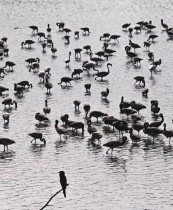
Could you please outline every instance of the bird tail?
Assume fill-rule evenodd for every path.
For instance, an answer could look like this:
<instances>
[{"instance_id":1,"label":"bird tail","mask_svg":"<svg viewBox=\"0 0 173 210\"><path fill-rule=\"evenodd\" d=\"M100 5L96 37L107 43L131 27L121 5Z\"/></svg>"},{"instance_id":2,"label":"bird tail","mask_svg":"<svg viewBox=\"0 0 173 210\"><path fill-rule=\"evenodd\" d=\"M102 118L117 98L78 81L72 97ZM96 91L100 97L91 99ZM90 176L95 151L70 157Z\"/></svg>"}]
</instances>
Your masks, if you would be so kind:
<instances>
[{"instance_id":1,"label":"bird tail","mask_svg":"<svg viewBox=\"0 0 173 210\"><path fill-rule=\"evenodd\" d=\"M63 189L63 192L65 198L66 196L66 189Z\"/></svg>"}]
</instances>

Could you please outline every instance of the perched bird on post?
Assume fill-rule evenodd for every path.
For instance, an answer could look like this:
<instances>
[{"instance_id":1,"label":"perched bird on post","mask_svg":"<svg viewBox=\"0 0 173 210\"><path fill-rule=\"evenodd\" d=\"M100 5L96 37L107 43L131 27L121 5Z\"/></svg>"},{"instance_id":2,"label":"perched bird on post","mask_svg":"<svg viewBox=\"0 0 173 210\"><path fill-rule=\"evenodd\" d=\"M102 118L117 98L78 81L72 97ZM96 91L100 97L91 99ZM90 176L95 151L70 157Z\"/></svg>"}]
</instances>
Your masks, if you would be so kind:
<instances>
[{"instance_id":1,"label":"perched bird on post","mask_svg":"<svg viewBox=\"0 0 173 210\"><path fill-rule=\"evenodd\" d=\"M65 175L65 172L64 171L60 171L59 173L60 179L60 184L61 184L64 196L65 198L66 196L66 189L67 183L67 179Z\"/></svg>"}]
</instances>

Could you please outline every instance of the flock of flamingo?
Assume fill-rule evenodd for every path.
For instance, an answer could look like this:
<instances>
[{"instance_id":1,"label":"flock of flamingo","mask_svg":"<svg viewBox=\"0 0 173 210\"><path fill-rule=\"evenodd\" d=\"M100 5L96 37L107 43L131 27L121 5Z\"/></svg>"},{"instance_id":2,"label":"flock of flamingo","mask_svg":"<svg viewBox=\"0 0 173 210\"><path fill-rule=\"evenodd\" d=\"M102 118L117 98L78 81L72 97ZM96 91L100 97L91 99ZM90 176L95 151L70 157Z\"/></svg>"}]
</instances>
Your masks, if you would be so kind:
<instances>
[{"instance_id":1,"label":"flock of flamingo","mask_svg":"<svg viewBox=\"0 0 173 210\"><path fill-rule=\"evenodd\" d=\"M97 123L102 120L104 124L119 132L119 140L107 142L103 146L108 147L107 154L110 149L112 154L114 148L121 147L127 143L128 137L129 137L134 145L143 140L141 133L148 135L148 142L155 144L154 143L154 139L161 134L168 138L169 138L169 145L171 148L171 137L173 137L173 130L167 130L164 121L164 115L160 113L159 100L151 100L151 111L156 118L156 121L152 122L142 122L142 117L139 113L142 109L146 109L146 106L133 100L134 101L125 101L123 95L119 104L120 114L127 115L127 120L122 120L103 112L99 110L90 110L90 104L84 104L83 108L85 113L85 122L79 121L73 121L69 119L69 114L67 113L61 116L59 120L55 119L55 131L59 134L61 142L61 138L62 135L67 138L71 133L76 134L81 130L83 136L86 128L88 132L91 136L90 140L91 144L96 144L101 145L101 141L103 134L97 130L97 127L92 125L92 119L96 117ZM80 76L85 70L89 76L93 69L95 80L100 80L101 83L110 74L110 70L114 66L109 62L109 56L113 56L116 52L115 50L108 48L110 43L114 42L114 45L118 45L121 38L121 36L107 33L103 33L99 38L102 45L102 49L94 54L90 45L86 45L81 48L74 49L75 60L80 60L82 51L85 50L89 56L89 60L81 62L81 68L74 70L69 77L62 77L58 84L65 87L71 86L71 82L75 79L80 79ZM53 87L51 80L51 68L47 67L44 71L39 71L40 64L40 60L37 56L36 58L29 58L25 60L29 67L29 71L37 72L40 82L44 84L48 94L50 94ZM33 25L29 27L34 38L38 36L38 41L41 45L43 54L48 46L51 49L52 57L56 58L57 47L55 48L51 35L52 29L48 23L47 30L47 34L40 32L38 27ZM131 38L133 32L138 33L142 33L143 29L149 32L157 27L150 22L139 21L133 29L130 23L122 24L122 30L128 32L129 38ZM150 47L157 37L159 36L152 33L144 43L143 47L145 47L148 52L148 58L152 64L148 67L152 75L157 70L157 66L162 64L161 59L157 60L154 59L154 53L150 52ZM124 47L127 57L133 65L140 66L143 59L139 57L136 52L141 46L129 39L129 45ZM2 116L5 124L10 124L10 113L9 115L8 110L13 104L15 109L17 109L17 101L7 97L1 102L7 112L3 112ZM72 33L71 29L65 27L65 23L63 22L56 23L59 31L63 34L64 44L68 46L71 42L72 36L68 35ZM15 94L22 97L26 89L34 87L28 80L13 84L14 88ZM35 118L40 124L48 121L49 119L47 115L51 113L51 109L48 105L48 100L45 100L45 105L43 108L43 113L36 113ZM7 44L7 37L3 37L0 41L0 58L6 57L10 57L10 51ZM142 96L147 98L149 89L145 87L145 78L141 75L134 77L135 82L134 85L139 85L142 89ZM0 69L0 77L3 78L7 76L9 72L13 72L13 68L15 68L16 63L12 61L6 61L5 66ZM80 36L91 36L92 34L88 27L84 27L79 30L74 32L74 39L80 39ZM35 145L38 138L45 146L46 145L46 141L41 132L33 132L28 134L28 135L32 137L31 144L34 140ZM8 152L8 146L15 143L15 141L7 137L0 137L0 144L4 146L4 152ZM21 50L24 48L29 51L34 45L36 41L28 39L21 42ZM173 28L171 28L161 20L161 26L171 40L173 37ZM107 70L103 71L96 70L98 69L100 63L107 63ZM84 86L87 95L91 93L91 84L87 82ZM105 91L101 91L100 96L106 99L109 95L109 87ZM68 68L70 66L72 53L69 51L69 56L64 65ZM9 91L9 87L0 86L0 95L4 94L5 91ZM75 110L79 110L81 102L82 101L76 100L74 102ZM63 125L60 128L59 121L61 120ZM129 133L127 137L123 135L124 132ZM150 141L149 137L152 137L152 141ZM131 121L129 124L129 118L130 117Z\"/></svg>"}]
</instances>

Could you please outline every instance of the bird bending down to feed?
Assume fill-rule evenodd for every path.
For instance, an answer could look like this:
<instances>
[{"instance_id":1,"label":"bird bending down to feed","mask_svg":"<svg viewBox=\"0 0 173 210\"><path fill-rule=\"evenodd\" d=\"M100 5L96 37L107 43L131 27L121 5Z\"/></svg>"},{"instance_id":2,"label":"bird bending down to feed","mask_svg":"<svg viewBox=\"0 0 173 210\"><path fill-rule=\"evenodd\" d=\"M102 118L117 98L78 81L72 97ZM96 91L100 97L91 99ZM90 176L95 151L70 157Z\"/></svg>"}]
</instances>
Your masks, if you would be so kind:
<instances>
[{"instance_id":1,"label":"bird bending down to feed","mask_svg":"<svg viewBox=\"0 0 173 210\"><path fill-rule=\"evenodd\" d=\"M40 122L48 120L48 119L45 115L38 113L35 114L35 119L39 121Z\"/></svg>"},{"instance_id":2,"label":"bird bending down to feed","mask_svg":"<svg viewBox=\"0 0 173 210\"><path fill-rule=\"evenodd\" d=\"M113 149L119 147L123 146L123 144L124 146L127 140L127 137L125 136L123 136L121 141L112 141L108 142L105 144L103 144L103 146L108 147L109 147L109 148L106 153L107 155L108 153L108 151L111 150L111 154L112 156Z\"/></svg>"},{"instance_id":3,"label":"bird bending down to feed","mask_svg":"<svg viewBox=\"0 0 173 210\"><path fill-rule=\"evenodd\" d=\"M64 82L66 85L66 87L68 83L69 84L71 85L71 83L70 83L73 79L69 77L62 77L61 80L62 81L58 83L58 85L62 84Z\"/></svg>"},{"instance_id":4,"label":"bird bending down to feed","mask_svg":"<svg viewBox=\"0 0 173 210\"><path fill-rule=\"evenodd\" d=\"M107 98L107 97L109 94L109 88L107 88L106 91L101 91L101 97Z\"/></svg>"},{"instance_id":5,"label":"bird bending down to feed","mask_svg":"<svg viewBox=\"0 0 173 210\"><path fill-rule=\"evenodd\" d=\"M44 115L49 114L50 114L51 110L51 109L52 108L48 107L47 100L45 100L45 107L43 108L43 112L46 114Z\"/></svg>"},{"instance_id":6,"label":"bird bending down to feed","mask_svg":"<svg viewBox=\"0 0 173 210\"><path fill-rule=\"evenodd\" d=\"M45 146L46 142L45 137L44 139L42 133L36 132L32 132L34 133L29 133L28 135L34 138L33 139L31 142L31 144L33 140L35 140L35 145L36 143L36 139L40 139L40 141L44 143Z\"/></svg>"}]
</instances>

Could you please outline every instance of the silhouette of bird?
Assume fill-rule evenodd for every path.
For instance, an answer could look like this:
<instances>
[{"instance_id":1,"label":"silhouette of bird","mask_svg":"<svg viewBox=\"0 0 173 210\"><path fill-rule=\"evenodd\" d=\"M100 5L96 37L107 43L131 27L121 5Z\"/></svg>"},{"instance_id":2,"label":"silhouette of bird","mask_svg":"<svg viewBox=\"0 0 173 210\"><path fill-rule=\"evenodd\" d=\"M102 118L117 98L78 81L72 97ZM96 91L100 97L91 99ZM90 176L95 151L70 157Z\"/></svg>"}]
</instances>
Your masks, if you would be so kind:
<instances>
[{"instance_id":1,"label":"silhouette of bird","mask_svg":"<svg viewBox=\"0 0 173 210\"><path fill-rule=\"evenodd\" d=\"M32 29L32 34L35 34L35 31L38 32L38 27L34 25L28 27L31 29Z\"/></svg>"},{"instance_id":2,"label":"silhouette of bird","mask_svg":"<svg viewBox=\"0 0 173 210\"><path fill-rule=\"evenodd\" d=\"M68 125L68 126L72 128L74 130L76 130L76 134L78 129L82 129L82 134L84 134L84 123L80 122L73 122Z\"/></svg>"},{"instance_id":3,"label":"silhouette of bird","mask_svg":"<svg viewBox=\"0 0 173 210\"><path fill-rule=\"evenodd\" d=\"M108 147L109 147L109 148L106 153L107 155L109 151L110 150L111 150L111 154L112 156L113 149L119 147L123 146L123 144L124 146L127 140L127 138L128 137L124 136L122 137L122 141L111 141L104 144L103 145L103 146Z\"/></svg>"},{"instance_id":4,"label":"silhouette of bird","mask_svg":"<svg viewBox=\"0 0 173 210\"><path fill-rule=\"evenodd\" d=\"M98 131L97 130L95 127L91 126L91 120L89 120L91 119L87 120L88 129L87 130L89 134L91 134Z\"/></svg>"},{"instance_id":5,"label":"silhouette of bird","mask_svg":"<svg viewBox=\"0 0 173 210\"><path fill-rule=\"evenodd\" d=\"M100 41L101 41L103 37L105 39L103 40L108 40L110 36L110 34L108 33L104 33L101 37L100 35Z\"/></svg>"},{"instance_id":6,"label":"silhouette of bird","mask_svg":"<svg viewBox=\"0 0 173 210\"><path fill-rule=\"evenodd\" d=\"M134 43L130 40L129 39L129 44L133 49L134 47L134 51L135 53L135 49L140 48L141 48L138 44Z\"/></svg>"},{"instance_id":7,"label":"silhouette of bird","mask_svg":"<svg viewBox=\"0 0 173 210\"><path fill-rule=\"evenodd\" d=\"M61 140L61 135L65 135L66 139L67 137L67 133L68 135L69 131L63 128L59 128L58 125L59 121L57 120L55 120L55 129L57 133L58 133L60 137L60 142Z\"/></svg>"},{"instance_id":8,"label":"silhouette of bird","mask_svg":"<svg viewBox=\"0 0 173 210\"><path fill-rule=\"evenodd\" d=\"M56 51L57 53L57 50L54 46L53 42L52 41L51 51L53 55L52 55L54 58Z\"/></svg>"},{"instance_id":9,"label":"silhouette of bird","mask_svg":"<svg viewBox=\"0 0 173 210\"><path fill-rule=\"evenodd\" d=\"M158 35L157 35L152 34L150 35L149 36L149 37L147 41L150 41L151 38L153 42L154 40L154 39L158 37Z\"/></svg>"},{"instance_id":10,"label":"silhouette of bird","mask_svg":"<svg viewBox=\"0 0 173 210\"><path fill-rule=\"evenodd\" d=\"M151 103L151 111L152 111L154 115L158 113L159 113L160 109L160 107L158 105L158 101L156 100L152 100Z\"/></svg>"},{"instance_id":11,"label":"silhouette of bird","mask_svg":"<svg viewBox=\"0 0 173 210\"><path fill-rule=\"evenodd\" d=\"M86 93L90 93L91 85L92 84L85 84L84 86L86 90Z\"/></svg>"},{"instance_id":12,"label":"silhouette of bird","mask_svg":"<svg viewBox=\"0 0 173 210\"><path fill-rule=\"evenodd\" d=\"M24 61L28 63L28 65L32 65L32 64L37 62L38 64L40 61L41 60L37 57L38 58L29 58Z\"/></svg>"},{"instance_id":13,"label":"silhouette of bird","mask_svg":"<svg viewBox=\"0 0 173 210\"><path fill-rule=\"evenodd\" d=\"M122 37L119 35L111 35L108 41L111 41L113 39L116 44L116 41L119 42L118 38Z\"/></svg>"},{"instance_id":14,"label":"silhouette of bird","mask_svg":"<svg viewBox=\"0 0 173 210\"><path fill-rule=\"evenodd\" d=\"M55 24L60 28L58 29L63 31L65 24L64 22L60 22Z\"/></svg>"},{"instance_id":15,"label":"silhouette of bird","mask_svg":"<svg viewBox=\"0 0 173 210\"><path fill-rule=\"evenodd\" d=\"M121 101L119 105L120 107L120 104L122 108L127 108L131 106L130 102L124 101L124 97L122 95L121 100Z\"/></svg>"},{"instance_id":16,"label":"silhouette of bird","mask_svg":"<svg viewBox=\"0 0 173 210\"><path fill-rule=\"evenodd\" d=\"M133 62L133 64L136 64L139 65L137 64L141 65L141 63L140 63L143 59L139 57L134 57Z\"/></svg>"},{"instance_id":17,"label":"silhouette of bird","mask_svg":"<svg viewBox=\"0 0 173 210\"><path fill-rule=\"evenodd\" d=\"M86 45L82 48L86 50L86 53L91 53L91 46L90 45Z\"/></svg>"},{"instance_id":18,"label":"silhouette of bird","mask_svg":"<svg viewBox=\"0 0 173 210\"><path fill-rule=\"evenodd\" d=\"M91 141L92 143L96 140L98 140L98 143L101 143L101 140L100 140L103 136L101 133L97 132L93 132L91 137Z\"/></svg>"},{"instance_id":19,"label":"silhouette of bird","mask_svg":"<svg viewBox=\"0 0 173 210\"><path fill-rule=\"evenodd\" d=\"M149 127L149 123L147 122L145 122L144 125L143 132L146 134L148 134L148 136L152 136L153 138L153 144L154 142L154 137L155 137L160 134L163 133L163 130L160 129L155 127Z\"/></svg>"},{"instance_id":20,"label":"silhouette of bird","mask_svg":"<svg viewBox=\"0 0 173 210\"><path fill-rule=\"evenodd\" d=\"M108 71L103 71L99 72L98 70L94 70L98 72L94 75L96 76L95 79L95 80L100 77L101 79L101 81L103 81L103 77L105 77L110 73L109 66L113 66L112 65L111 63L108 63L107 66Z\"/></svg>"},{"instance_id":21,"label":"silhouette of bird","mask_svg":"<svg viewBox=\"0 0 173 210\"><path fill-rule=\"evenodd\" d=\"M47 93L50 93L50 90L53 86L54 85L47 80L49 79L46 79L45 84L46 90L47 88Z\"/></svg>"},{"instance_id":22,"label":"silhouette of bird","mask_svg":"<svg viewBox=\"0 0 173 210\"><path fill-rule=\"evenodd\" d=\"M156 28L157 27L151 24L147 23L146 22L145 26L148 30L150 33L152 29Z\"/></svg>"},{"instance_id":23,"label":"silhouette of bird","mask_svg":"<svg viewBox=\"0 0 173 210\"><path fill-rule=\"evenodd\" d=\"M88 27L82 27L84 28L80 28L83 32L85 35L89 35L90 33L90 31Z\"/></svg>"},{"instance_id":24,"label":"silhouette of bird","mask_svg":"<svg viewBox=\"0 0 173 210\"><path fill-rule=\"evenodd\" d=\"M50 33L51 31L50 24L48 24L47 28L47 32Z\"/></svg>"},{"instance_id":25,"label":"silhouette of bird","mask_svg":"<svg viewBox=\"0 0 173 210\"><path fill-rule=\"evenodd\" d=\"M60 171L59 174L60 178L60 182L63 192L65 198L66 196L66 189L67 183L67 179L65 175L65 172L64 171Z\"/></svg>"},{"instance_id":26,"label":"silhouette of bird","mask_svg":"<svg viewBox=\"0 0 173 210\"><path fill-rule=\"evenodd\" d=\"M163 19L161 19L161 24L163 28L167 30L168 29L168 25L163 22Z\"/></svg>"},{"instance_id":27,"label":"silhouette of bird","mask_svg":"<svg viewBox=\"0 0 173 210\"><path fill-rule=\"evenodd\" d=\"M146 47L146 51L149 51L149 48L151 44L148 42L144 42L144 47Z\"/></svg>"},{"instance_id":28,"label":"silhouette of bird","mask_svg":"<svg viewBox=\"0 0 173 210\"><path fill-rule=\"evenodd\" d=\"M25 80L24 81L18 82L17 85L23 86L25 88L26 85L29 89L30 86L32 89L33 85L30 83L28 82L30 81Z\"/></svg>"},{"instance_id":29,"label":"silhouette of bird","mask_svg":"<svg viewBox=\"0 0 173 210\"><path fill-rule=\"evenodd\" d=\"M30 73L31 69L34 70L38 70L40 66L40 64L38 63L34 63L30 66L29 71Z\"/></svg>"},{"instance_id":30,"label":"silhouette of bird","mask_svg":"<svg viewBox=\"0 0 173 210\"><path fill-rule=\"evenodd\" d=\"M97 119L97 123L98 123L98 119L99 117L103 118L101 117L108 115L100 111L93 111L91 112L90 113L90 117L89 115L90 121L92 117L95 117Z\"/></svg>"},{"instance_id":31,"label":"silhouette of bird","mask_svg":"<svg viewBox=\"0 0 173 210\"><path fill-rule=\"evenodd\" d=\"M45 52L46 44L44 41L43 43L41 43L43 50L43 52Z\"/></svg>"},{"instance_id":32,"label":"silhouette of bird","mask_svg":"<svg viewBox=\"0 0 173 210\"><path fill-rule=\"evenodd\" d=\"M39 121L40 122L48 120L48 119L45 115L38 113L35 114L35 119Z\"/></svg>"},{"instance_id":33,"label":"silhouette of bird","mask_svg":"<svg viewBox=\"0 0 173 210\"><path fill-rule=\"evenodd\" d=\"M130 135L130 137L133 143L136 143L140 141L141 137L138 135L133 134L133 128L131 127L129 131Z\"/></svg>"},{"instance_id":34,"label":"silhouette of bird","mask_svg":"<svg viewBox=\"0 0 173 210\"><path fill-rule=\"evenodd\" d=\"M166 123L164 123L164 127L163 134L166 138L169 138L169 144L170 146L170 141L173 136L173 130L166 130Z\"/></svg>"},{"instance_id":35,"label":"silhouette of bird","mask_svg":"<svg viewBox=\"0 0 173 210\"><path fill-rule=\"evenodd\" d=\"M79 31L75 31L74 33L75 39L79 39Z\"/></svg>"},{"instance_id":36,"label":"silhouette of bird","mask_svg":"<svg viewBox=\"0 0 173 210\"><path fill-rule=\"evenodd\" d=\"M1 86L0 87L0 96L3 94L1 93L9 90L9 89L5 87Z\"/></svg>"},{"instance_id":37,"label":"silhouette of bird","mask_svg":"<svg viewBox=\"0 0 173 210\"><path fill-rule=\"evenodd\" d=\"M66 61L65 59L66 66L69 66L71 54L71 52L69 52L69 57Z\"/></svg>"},{"instance_id":38,"label":"silhouette of bird","mask_svg":"<svg viewBox=\"0 0 173 210\"><path fill-rule=\"evenodd\" d=\"M104 116L102 119L105 124L109 126L110 124L112 126L113 123L119 121L118 119L113 116Z\"/></svg>"},{"instance_id":39,"label":"silhouette of bird","mask_svg":"<svg viewBox=\"0 0 173 210\"><path fill-rule=\"evenodd\" d=\"M126 114L128 118L129 114L130 115L137 113L137 111L133 109L127 108L123 108L123 104L120 104L120 113L122 114Z\"/></svg>"},{"instance_id":40,"label":"silhouette of bird","mask_svg":"<svg viewBox=\"0 0 173 210\"><path fill-rule=\"evenodd\" d=\"M137 102L134 101L130 102L131 106L131 108L136 110L138 113L139 115L139 111L143 109L146 109L146 106L140 103L135 103Z\"/></svg>"},{"instance_id":41,"label":"silhouette of bird","mask_svg":"<svg viewBox=\"0 0 173 210\"><path fill-rule=\"evenodd\" d=\"M8 65L10 71L10 67L12 71L13 69L13 68L16 64L14 62L10 61L6 61L5 66L2 68L6 68Z\"/></svg>"},{"instance_id":42,"label":"silhouette of bird","mask_svg":"<svg viewBox=\"0 0 173 210\"><path fill-rule=\"evenodd\" d=\"M5 146L7 149L8 152L8 145L14 144L15 142L15 141L8 138L0 138L0 144L3 145L4 145L4 153L5 151Z\"/></svg>"},{"instance_id":43,"label":"silhouette of bird","mask_svg":"<svg viewBox=\"0 0 173 210\"><path fill-rule=\"evenodd\" d=\"M78 57L79 54L81 58L81 53L82 49L81 48L77 48L75 49L74 50L75 54L75 58L79 58Z\"/></svg>"},{"instance_id":44,"label":"silhouette of bird","mask_svg":"<svg viewBox=\"0 0 173 210\"><path fill-rule=\"evenodd\" d=\"M151 52L148 53L149 60L153 60L154 62L154 54Z\"/></svg>"},{"instance_id":45,"label":"silhouette of bird","mask_svg":"<svg viewBox=\"0 0 173 210\"><path fill-rule=\"evenodd\" d=\"M38 36L38 41L41 41L41 38L47 39L45 35L46 34L42 32L38 32L36 35Z\"/></svg>"},{"instance_id":46,"label":"silhouette of bird","mask_svg":"<svg viewBox=\"0 0 173 210\"><path fill-rule=\"evenodd\" d=\"M23 45L28 45L28 48L31 48L31 45L35 43L35 41L31 40L25 40L25 41L21 43L22 49L23 47Z\"/></svg>"},{"instance_id":47,"label":"silhouette of bird","mask_svg":"<svg viewBox=\"0 0 173 210\"><path fill-rule=\"evenodd\" d=\"M157 121L149 123L149 127L158 127L164 122L164 118L162 112L161 114L160 112L159 117L161 117L161 120L159 121Z\"/></svg>"},{"instance_id":48,"label":"silhouette of bird","mask_svg":"<svg viewBox=\"0 0 173 210\"><path fill-rule=\"evenodd\" d=\"M144 125L140 123L134 123L133 125L132 123L132 128L138 132L138 136L139 134L139 133L144 127Z\"/></svg>"},{"instance_id":49,"label":"silhouette of bird","mask_svg":"<svg viewBox=\"0 0 173 210\"><path fill-rule=\"evenodd\" d=\"M33 132L31 133L27 134L33 138L34 139L30 142L32 143L33 140L35 140L35 145L36 143L36 139L40 139L40 141L44 143L45 146L46 142L45 137L44 139L42 133L37 132Z\"/></svg>"},{"instance_id":50,"label":"silhouette of bird","mask_svg":"<svg viewBox=\"0 0 173 210\"><path fill-rule=\"evenodd\" d=\"M131 37L132 36L133 28L129 27L131 28L128 28L129 33L129 37Z\"/></svg>"},{"instance_id":51,"label":"silhouette of bird","mask_svg":"<svg viewBox=\"0 0 173 210\"><path fill-rule=\"evenodd\" d=\"M119 134L119 139L120 137L120 133L121 133L123 137L123 131L128 131L129 129L128 125L127 127L127 123L128 122L119 120L112 123L113 128L116 128L118 130Z\"/></svg>"},{"instance_id":52,"label":"silhouette of bird","mask_svg":"<svg viewBox=\"0 0 173 210\"><path fill-rule=\"evenodd\" d=\"M136 26L134 28L136 31L137 34L139 30L140 33L141 31L141 26Z\"/></svg>"},{"instance_id":53,"label":"silhouette of bird","mask_svg":"<svg viewBox=\"0 0 173 210\"><path fill-rule=\"evenodd\" d=\"M138 55L136 53L132 52L130 52L131 47L130 46L126 46L125 49L127 56L131 58L131 59L136 57Z\"/></svg>"},{"instance_id":54,"label":"silhouette of bird","mask_svg":"<svg viewBox=\"0 0 173 210\"><path fill-rule=\"evenodd\" d=\"M67 85L67 83L71 85L71 83L70 83L73 79L74 78L66 77L62 77L61 80L60 84L59 82L58 85L64 83L62 82L66 83L66 87Z\"/></svg>"},{"instance_id":55,"label":"silhouette of bird","mask_svg":"<svg viewBox=\"0 0 173 210\"><path fill-rule=\"evenodd\" d=\"M3 113L2 118L3 116L4 124L9 124L10 113Z\"/></svg>"},{"instance_id":56,"label":"silhouette of bird","mask_svg":"<svg viewBox=\"0 0 173 210\"><path fill-rule=\"evenodd\" d=\"M93 53L90 53L90 60L96 62L96 64L97 66L98 62L103 62L104 60L100 58L96 57L93 57Z\"/></svg>"},{"instance_id":57,"label":"silhouette of bird","mask_svg":"<svg viewBox=\"0 0 173 210\"><path fill-rule=\"evenodd\" d=\"M148 96L149 89L148 88L144 88L142 91L142 96L147 98Z\"/></svg>"},{"instance_id":58,"label":"silhouette of bird","mask_svg":"<svg viewBox=\"0 0 173 210\"><path fill-rule=\"evenodd\" d=\"M128 28L131 24L132 23L126 23L122 25L123 30Z\"/></svg>"},{"instance_id":59,"label":"silhouette of bird","mask_svg":"<svg viewBox=\"0 0 173 210\"><path fill-rule=\"evenodd\" d=\"M63 30L66 34L66 35L70 33L71 31L71 29L67 28L63 28Z\"/></svg>"},{"instance_id":60,"label":"silhouette of bird","mask_svg":"<svg viewBox=\"0 0 173 210\"><path fill-rule=\"evenodd\" d=\"M85 114L85 118L88 118L88 114L90 110L90 105L88 104L84 104L83 109L84 107Z\"/></svg>"},{"instance_id":61,"label":"silhouette of bird","mask_svg":"<svg viewBox=\"0 0 173 210\"><path fill-rule=\"evenodd\" d=\"M101 91L101 97L103 97L107 98L107 97L109 94L109 89L107 87L106 91Z\"/></svg>"},{"instance_id":62,"label":"silhouette of bird","mask_svg":"<svg viewBox=\"0 0 173 210\"><path fill-rule=\"evenodd\" d=\"M117 51L107 48L108 46L108 44L106 43L103 44L105 45L101 48L105 51L103 52L107 54L110 56L113 55L111 54Z\"/></svg>"},{"instance_id":63,"label":"silhouette of bird","mask_svg":"<svg viewBox=\"0 0 173 210\"><path fill-rule=\"evenodd\" d=\"M5 108L6 105L8 105L10 109L10 105L16 104L15 105L15 109L17 109L17 102L16 101L11 99L12 98L6 98L2 101L2 105L3 103Z\"/></svg>"},{"instance_id":64,"label":"silhouette of bird","mask_svg":"<svg viewBox=\"0 0 173 210\"><path fill-rule=\"evenodd\" d=\"M52 108L48 107L47 100L45 100L45 107L43 108L43 112L46 114L44 115L49 114L50 114L51 110L51 109Z\"/></svg>"},{"instance_id":65,"label":"silhouette of bird","mask_svg":"<svg viewBox=\"0 0 173 210\"><path fill-rule=\"evenodd\" d=\"M156 67L161 64L161 59L157 60L159 61L153 61L153 63L152 64L156 66Z\"/></svg>"},{"instance_id":66,"label":"silhouette of bird","mask_svg":"<svg viewBox=\"0 0 173 210\"><path fill-rule=\"evenodd\" d=\"M74 75L78 75L77 79L78 78L80 78L80 74L84 72L83 71L82 69L74 69L73 73L71 75L73 79Z\"/></svg>"},{"instance_id":67,"label":"silhouette of bird","mask_svg":"<svg viewBox=\"0 0 173 210\"><path fill-rule=\"evenodd\" d=\"M82 102L78 100L74 100L73 102L75 106L75 110L78 110L79 112L79 106L81 103Z\"/></svg>"},{"instance_id":68,"label":"silhouette of bird","mask_svg":"<svg viewBox=\"0 0 173 210\"><path fill-rule=\"evenodd\" d=\"M137 76L133 78L136 80L134 84L135 85L138 81L140 85L141 83L141 81L144 85L145 88L145 78L142 76Z\"/></svg>"},{"instance_id":69,"label":"silhouette of bird","mask_svg":"<svg viewBox=\"0 0 173 210\"><path fill-rule=\"evenodd\" d=\"M14 91L16 91L18 95L23 95L23 92L25 89L23 86L19 85L16 83L14 85Z\"/></svg>"}]
</instances>

